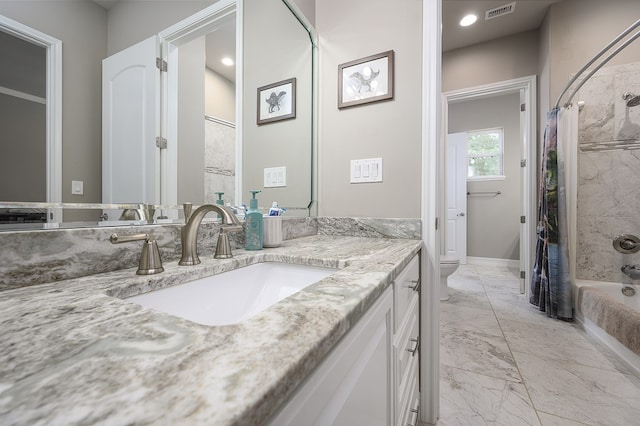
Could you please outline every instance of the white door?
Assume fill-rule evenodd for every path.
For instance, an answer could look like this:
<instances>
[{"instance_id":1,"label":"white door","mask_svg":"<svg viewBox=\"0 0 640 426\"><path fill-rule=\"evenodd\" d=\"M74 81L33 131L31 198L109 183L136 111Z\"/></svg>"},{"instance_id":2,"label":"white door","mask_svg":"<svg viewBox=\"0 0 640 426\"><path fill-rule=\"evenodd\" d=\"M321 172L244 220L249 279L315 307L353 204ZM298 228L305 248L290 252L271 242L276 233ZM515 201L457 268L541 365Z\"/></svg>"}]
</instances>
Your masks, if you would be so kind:
<instances>
[{"instance_id":1,"label":"white door","mask_svg":"<svg viewBox=\"0 0 640 426\"><path fill-rule=\"evenodd\" d=\"M467 139L467 132L448 134L446 145L446 198L447 214L445 248L446 255L457 257L461 264L466 264L467 250Z\"/></svg>"},{"instance_id":2,"label":"white door","mask_svg":"<svg viewBox=\"0 0 640 426\"><path fill-rule=\"evenodd\" d=\"M156 35L133 46L115 54L103 60L103 72L102 95L103 102L102 189L103 203L159 203L159 150L156 146L156 138L159 134L159 116L160 72L156 65L158 43Z\"/></svg>"}]
</instances>

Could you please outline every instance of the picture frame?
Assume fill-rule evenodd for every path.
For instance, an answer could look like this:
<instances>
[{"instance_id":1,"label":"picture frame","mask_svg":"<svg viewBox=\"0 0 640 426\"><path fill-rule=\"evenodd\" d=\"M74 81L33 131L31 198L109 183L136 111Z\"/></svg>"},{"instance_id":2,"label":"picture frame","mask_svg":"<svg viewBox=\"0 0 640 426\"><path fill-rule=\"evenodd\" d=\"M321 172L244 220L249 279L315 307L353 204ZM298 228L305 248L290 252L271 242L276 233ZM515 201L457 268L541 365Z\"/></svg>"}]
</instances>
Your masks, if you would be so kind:
<instances>
[{"instance_id":1,"label":"picture frame","mask_svg":"<svg viewBox=\"0 0 640 426\"><path fill-rule=\"evenodd\" d=\"M257 88L257 125L261 125L289 119L294 119L296 116L296 78L291 78Z\"/></svg>"},{"instance_id":2,"label":"picture frame","mask_svg":"<svg viewBox=\"0 0 640 426\"><path fill-rule=\"evenodd\" d=\"M394 50L387 51L338 65L338 108L341 109L365 104L394 99Z\"/></svg>"}]
</instances>

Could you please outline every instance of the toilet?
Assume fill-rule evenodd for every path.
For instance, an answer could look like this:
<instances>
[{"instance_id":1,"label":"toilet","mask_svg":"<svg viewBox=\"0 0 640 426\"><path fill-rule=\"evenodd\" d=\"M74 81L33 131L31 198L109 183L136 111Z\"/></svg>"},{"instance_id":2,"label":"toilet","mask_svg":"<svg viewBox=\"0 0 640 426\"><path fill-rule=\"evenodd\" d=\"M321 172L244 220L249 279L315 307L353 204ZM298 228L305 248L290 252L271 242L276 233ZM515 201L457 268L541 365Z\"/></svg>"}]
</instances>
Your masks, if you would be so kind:
<instances>
[{"instance_id":1,"label":"toilet","mask_svg":"<svg viewBox=\"0 0 640 426\"><path fill-rule=\"evenodd\" d=\"M456 271L459 265L459 259L455 257L449 256L440 256L440 300L444 301L449 299L448 290L448 285L447 281L449 276Z\"/></svg>"}]
</instances>

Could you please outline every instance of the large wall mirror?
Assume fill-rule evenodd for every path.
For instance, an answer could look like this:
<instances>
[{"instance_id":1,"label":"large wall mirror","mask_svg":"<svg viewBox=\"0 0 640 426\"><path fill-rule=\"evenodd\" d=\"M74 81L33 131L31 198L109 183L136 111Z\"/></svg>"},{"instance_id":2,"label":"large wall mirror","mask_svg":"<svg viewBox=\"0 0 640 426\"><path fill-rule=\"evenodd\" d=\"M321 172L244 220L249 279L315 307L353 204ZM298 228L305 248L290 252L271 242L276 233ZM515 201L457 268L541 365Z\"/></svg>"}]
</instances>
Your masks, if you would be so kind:
<instances>
[{"instance_id":1,"label":"large wall mirror","mask_svg":"<svg viewBox=\"0 0 640 426\"><path fill-rule=\"evenodd\" d=\"M15 62L27 67L44 64L44 70L29 72L39 88L37 92L11 81L6 72L0 72L0 102L14 98L21 103L38 101L32 109L39 111L14 120L13 134L0 134L0 157L14 164L11 173L0 180L0 229L80 226L137 223L139 214L124 218L116 207L134 208L141 203L155 205L157 217L178 218L178 207L185 201L196 205L214 202L219 191L226 203L236 206L248 203L249 190L260 189L260 206L268 209L273 201L288 209L288 214L302 216L315 215L314 167L315 115L314 99L315 31L291 0L139 1L96 0L92 2L0 1L0 49L3 53L22 45L39 54L39 59L18 57ZM167 72L159 74L154 110L144 112L154 116L153 131L137 129L153 146L150 153L140 153L141 147L123 137L121 125L110 139L120 144L121 159L105 154L104 141L111 119L103 107L105 71L102 64L149 39L156 39L155 53L167 61ZM259 88L295 78L295 117L258 124ZM48 85L52 70L46 65L58 50L60 88L57 126L47 124L47 107L56 105ZM123 187L147 186L145 198L105 191L105 171ZM12 30L12 25L21 25L53 40L54 49ZM113 123L130 113L128 104L117 101ZM60 148L46 144L48 130L58 131ZM43 187L34 191L25 185L30 180ZM47 178L49 172L57 172L58 182ZM55 171L55 160L56 151L61 168ZM37 116L45 116L44 122L36 123ZM7 48L7 39L17 45ZM230 66L221 62L224 57L231 62ZM138 86L129 94L138 95ZM274 170L280 174L272 179Z\"/></svg>"}]
</instances>

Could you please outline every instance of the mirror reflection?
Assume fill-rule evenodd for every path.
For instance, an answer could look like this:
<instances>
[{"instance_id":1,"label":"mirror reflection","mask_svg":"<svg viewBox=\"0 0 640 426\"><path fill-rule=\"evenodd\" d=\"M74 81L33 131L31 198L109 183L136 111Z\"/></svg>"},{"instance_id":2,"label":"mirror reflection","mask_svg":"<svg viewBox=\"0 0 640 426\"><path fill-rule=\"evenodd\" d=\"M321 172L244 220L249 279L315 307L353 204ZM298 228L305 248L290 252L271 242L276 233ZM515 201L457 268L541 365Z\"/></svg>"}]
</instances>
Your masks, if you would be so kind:
<instances>
[{"instance_id":1,"label":"mirror reflection","mask_svg":"<svg viewBox=\"0 0 640 426\"><path fill-rule=\"evenodd\" d=\"M103 1L87 2L5 1L0 4L0 49L6 50L2 39L12 37L28 45L23 35L12 34L5 24L7 20L49 36L62 44L62 101L60 129L61 141L58 198L55 192L46 190L34 195L23 186L24 179L8 179L12 185L0 187L0 208L15 202L49 202L64 209L2 209L0 221L25 220L56 221L55 213L66 223L86 222L89 226L105 219L105 204L153 204L159 207L156 216L177 216L175 207L186 201L198 204L214 202L220 191L225 202L232 205L248 204L248 189L262 189L260 207L270 207L273 201L290 208L290 214L308 215L312 204L313 82L313 47L309 34L282 0L254 1L244 1L244 29L240 32L241 48L236 48L236 24L241 21L234 14L207 27L207 32L185 31L177 35L170 30L213 5L214 1L194 1L135 2ZM102 105L103 59L116 55L154 35L169 35L162 47L170 69L162 78L157 127L159 136L167 141L167 149L156 148L153 161L155 168L150 198L106 197L103 176L105 172L103 138L105 120ZM256 123L256 91L258 87L292 77L298 80L297 102L298 112L295 120L260 126ZM287 173L286 186L264 188L265 169L284 167ZM134 167L117 161L111 168L129 187L141 184L142 178L127 176ZM25 140L24 132L17 135L0 134L0 157L5 158L11 140ZM245 66L236 82L236 67L221 64L222 55ZM7 94L3 88L10 85L4 74L0 73L0 102ZM28 172L22 166L22 174L32 176L50 168L39 165ZM108 215L110 220L120 220L121 210ZM181 79L171 77L172 60ZM45 93L40 108L51 103ZM31 154L23 158L36 159L35 150L27 149ZM17 126L21 130L34 130L37 126ZM154 23L147 19L153 9ZM24 211L25 219L17 218ZM12 162L20 165L24 159ZM236 59L236 52L244 52Z\"/></svg>"}]
</instances>

